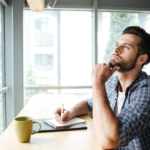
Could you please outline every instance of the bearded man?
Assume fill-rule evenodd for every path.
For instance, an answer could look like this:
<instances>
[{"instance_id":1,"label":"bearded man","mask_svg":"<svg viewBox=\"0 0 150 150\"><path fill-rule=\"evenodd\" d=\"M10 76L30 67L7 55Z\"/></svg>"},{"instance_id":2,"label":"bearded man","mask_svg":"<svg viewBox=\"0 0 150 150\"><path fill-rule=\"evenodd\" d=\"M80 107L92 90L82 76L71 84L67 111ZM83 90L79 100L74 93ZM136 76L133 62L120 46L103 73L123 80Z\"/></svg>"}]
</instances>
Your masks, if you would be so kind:
<instances>
[{"instance_id":1,"label":"bearded man","mask_svg":"<svg viewBox=\"0 0 150 150\"><path fill-rule=\"evenodd\" d=\"M79 103L69 110L66 110L62 116L62 119L60 116L61 109L59 107L55 112L55 118L59 123L61 118L64 123L67 121L76 116L87 114L91 111L93 111L93 119L95 128L99 143L101 148L105 149L126 150L146 150L150 149L150 77L146 73L142 71L143 66L150 62L150 35L146 31L141 28L137 26L130 26L125 29L117 42L109 63L98 64L94 66L91 74L92 84L92 98L86 100ZM118 76L111 77L115 71L118 71Z\"/></svg>"}]
</instances>

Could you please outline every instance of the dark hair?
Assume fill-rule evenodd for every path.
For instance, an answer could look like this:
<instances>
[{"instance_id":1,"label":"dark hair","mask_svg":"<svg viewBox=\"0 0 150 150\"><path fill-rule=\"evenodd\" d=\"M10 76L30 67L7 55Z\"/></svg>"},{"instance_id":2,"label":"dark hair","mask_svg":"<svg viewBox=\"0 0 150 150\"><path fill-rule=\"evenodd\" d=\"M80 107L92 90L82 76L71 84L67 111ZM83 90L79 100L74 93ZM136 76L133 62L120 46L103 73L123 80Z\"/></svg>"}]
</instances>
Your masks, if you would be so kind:
<instances>
[{"instance_id":1,"label":"dark hair","mask_svg":"<svg viewBox=\"0 0 150 150\"><path fill-rule=\"evenodd\" d=\"M150 34L148 34L145 30L138 26L130 26L128 27L124 30L122 34L133 34L140 37L141 39L141 41L137 44L138 48L138 52L137 57L140 55L146 54L148 55L148 59L142 66L143 68L143 66L148 64L150 61Z\"/></svg>"}]
</instances>

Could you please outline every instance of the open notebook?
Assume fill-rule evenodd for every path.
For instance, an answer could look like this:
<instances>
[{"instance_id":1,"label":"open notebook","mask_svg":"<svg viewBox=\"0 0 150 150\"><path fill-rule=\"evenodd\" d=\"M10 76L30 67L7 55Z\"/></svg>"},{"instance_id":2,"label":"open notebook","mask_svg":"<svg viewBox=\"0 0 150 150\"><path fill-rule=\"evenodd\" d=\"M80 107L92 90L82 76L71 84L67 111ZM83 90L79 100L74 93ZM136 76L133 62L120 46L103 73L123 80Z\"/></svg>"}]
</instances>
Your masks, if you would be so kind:
<instances>
[{"instance_id":1,"label":"open notebook","mask_svg":"<svg viewBox=\"0 0 150 150\"><path fill-rule=\"evenodd\" d=\"M59 123L54 119L46 119L43 121L51 126L53 126L55 128L59 128L67 126L69 126L81 123L85 123L86 121L82 119L76 117L70 120L64 124Z\"/></svg>"}]
</instances>

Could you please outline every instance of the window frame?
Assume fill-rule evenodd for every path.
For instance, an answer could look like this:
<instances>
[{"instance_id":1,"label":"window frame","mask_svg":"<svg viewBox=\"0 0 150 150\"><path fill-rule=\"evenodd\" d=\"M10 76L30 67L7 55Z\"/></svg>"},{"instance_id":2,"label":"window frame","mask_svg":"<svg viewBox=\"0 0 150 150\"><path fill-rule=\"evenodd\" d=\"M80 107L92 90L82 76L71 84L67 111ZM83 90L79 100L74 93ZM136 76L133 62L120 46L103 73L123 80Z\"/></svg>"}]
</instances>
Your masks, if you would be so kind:
<instances>
[{"instance_id":1,"label":"window frame","mask_svg":"<svg viewBox=\"0 0 150 150\"><path fill-rule=\"evenodd\" d=\"M3 119L3 132L6 128L6 94L9 90L9 87L6 87L5 82L5 46L4 42L5 44L4 39L4 7L7 6L7 3L3 3L5 2L4 0L2 4L1 2L3 1L0 1L1 13L1 32L2 30L1 35L1 40L2 48L1 46L2 50L1 48L2 54L2 88L0 88L0 94L2 94L2 103Z\"/></svg>"},{"instance_id":2,"label":"window frame","mask_svg":"<svg viewBox=\"0 0 150 150\"><path fill-rule=\"evenodd\" d=\"M87 86L82 85L80 86L24 86L24 90L31 90L29 89L35 90L39 89L39 90L56 89L60 90L61 89L77 89L82 88L80 89L86 88L90 88L91 90L92 86L91 85L87 85ZM92 65L93 67L96 63L97 65L97 55L95 55L91 56L93 57L92 60ZM97 47L95 46L97 42L96 42L93 44L92 45L93 49L92 47L92 53L96 53L95 54L97 53ZM92 27L93 25L92 30L95 30L96 32L97 25L95 26L96 23L93 23L94 22L98 20L94 19L96 20L92 19ZM93 33L94 38L94 40L92 36L92 44L94 42L93 41L97 41L97 32L96 35ZM94 14L94 15L96 19L96 10L95 12L91 11L91 9L88 10L88 11ZM56 10L51 10L54 11L64 11L64 9L58 9ZM66 10L69 11L79 11L77 10ZM87 11L87 9L82 9L82 11ZM27 10L29 10L29 8L24 9ZM96 1L98 0L94 0ZM93 50L94 48L94 52ZM96 8L97 10L97 7Z\"/></svg>"}]
</instances>

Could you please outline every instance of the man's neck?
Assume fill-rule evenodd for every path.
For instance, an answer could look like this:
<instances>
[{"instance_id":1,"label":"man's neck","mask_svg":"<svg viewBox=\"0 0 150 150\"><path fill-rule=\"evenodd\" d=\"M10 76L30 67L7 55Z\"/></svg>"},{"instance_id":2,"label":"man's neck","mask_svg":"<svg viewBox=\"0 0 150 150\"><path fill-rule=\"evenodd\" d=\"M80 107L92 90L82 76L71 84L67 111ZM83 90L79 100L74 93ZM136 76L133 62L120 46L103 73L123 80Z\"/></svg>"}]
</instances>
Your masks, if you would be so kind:
<instances>
[{"instance_id":1,"label":"man's neck","mask_svg":"<svg viewBox=\"0 0 150 150\"><path fill-rule=\"evenodd\" d=\"M118 75L120 83L119 91L121 92L125 92L127 87L128 87L139 73L141 70L142 69L136 68L133 69L125 72L118 72Z\"/></svg>"}]
</instances>

